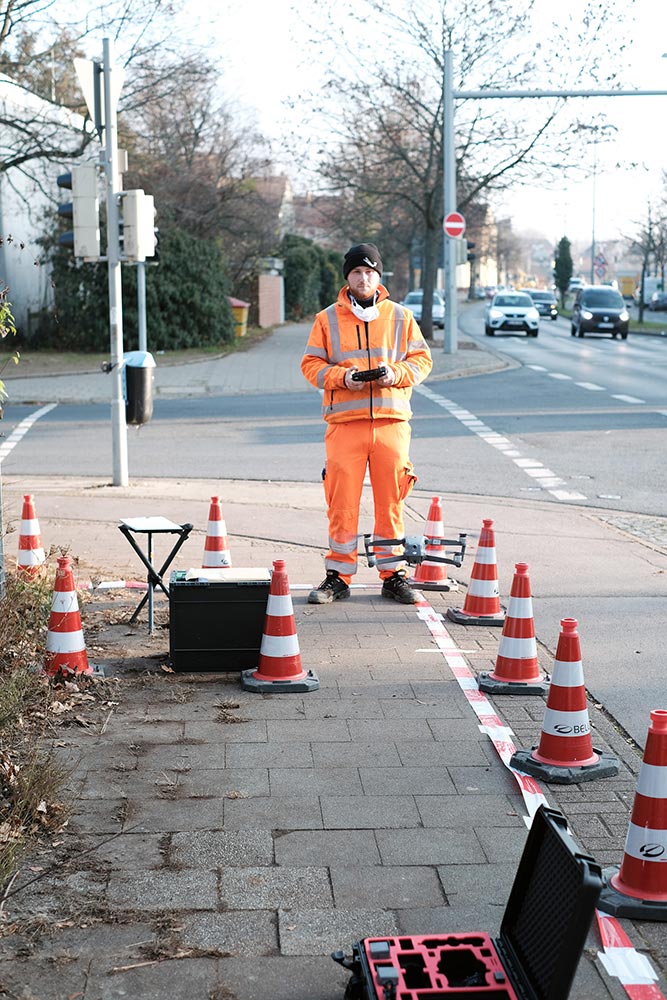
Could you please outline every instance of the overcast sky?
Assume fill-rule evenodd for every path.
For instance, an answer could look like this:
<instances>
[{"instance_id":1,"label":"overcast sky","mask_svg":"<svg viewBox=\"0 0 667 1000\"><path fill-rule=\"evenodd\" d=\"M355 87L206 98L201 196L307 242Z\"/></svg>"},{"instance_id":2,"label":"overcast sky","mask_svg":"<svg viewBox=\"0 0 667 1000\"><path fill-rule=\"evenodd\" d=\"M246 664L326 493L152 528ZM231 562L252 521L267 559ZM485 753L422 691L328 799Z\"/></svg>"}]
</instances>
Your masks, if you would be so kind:
<instances>
[{"instance_id":1,"label":"overcast sky","mask_svg":"<svg viewBox=\"0 0 667 1000\"><path fill-rule=\"evenodd\" d=\"M593 148L591 142L582 142L581 156L585 175L573 180L564 179L562 185L535 186L494 202L497 213L511 215L516 229L539 228L551 240L567 234L571 239L589 239L593 226L593 196L595 192L595 226L597 240L611 239L633 231L646 214L648 198L659 190L660 170L667 165L663 127L667 116L667 97L614 98L578 99L577 115L594 125L601 111L618 131L609 130L610 141L597 143L595 181L593 177ZM226 90L257 111L259 125L266 134L277 138L285 127L299 128L298 116L287 119L283 102L311 85L318 67L303 65L304 53L294 38L299 36L300 10L310 11L310 4L294 4L286 0L243 0L242 4L219 0L219 10L210 26L210 55L220 54ZM636 89L667 89L667 28L667 5L661 0L635 0L631 29L618 30L618 40L629 44L629 68L624 79ZM537 0L537 16L543 24L543 44L549 46L554 15L565 24L581 10L581 0ZM197 12L201 12L200 0L190 0Z\"/></svg>"}]
</instances>

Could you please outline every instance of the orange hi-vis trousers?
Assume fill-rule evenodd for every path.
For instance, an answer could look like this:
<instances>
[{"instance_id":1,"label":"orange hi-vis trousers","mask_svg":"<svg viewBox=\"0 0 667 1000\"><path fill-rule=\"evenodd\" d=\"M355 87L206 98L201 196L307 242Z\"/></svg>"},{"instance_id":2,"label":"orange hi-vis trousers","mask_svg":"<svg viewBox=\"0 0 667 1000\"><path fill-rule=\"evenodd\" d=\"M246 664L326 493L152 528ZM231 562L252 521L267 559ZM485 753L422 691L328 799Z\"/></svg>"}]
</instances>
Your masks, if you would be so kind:
<instances>
[{"instance_id":1,"label":"orange hi-vis trousers","mask_svg":"<svg viewBox=\"0 0 667 1000\"><path fill-rule=\"evenodd\" d=\"M411 430L408 421L385 419L369 419L329 424L325 433L326 465L323 475L329 522L329 549L325 562L326 570L336 570L347 584L357 569L358 525L360 504L365 473L368 465L374 503L374 539L398 539L404 537L403 518L403 503L416 481L409 458L409 449ZM386 546L383 550L375 549L377 558L396 556L392 561L378 565L379 575L383 580L405 565L402 546Z\"/></svg>"}]
</instances>

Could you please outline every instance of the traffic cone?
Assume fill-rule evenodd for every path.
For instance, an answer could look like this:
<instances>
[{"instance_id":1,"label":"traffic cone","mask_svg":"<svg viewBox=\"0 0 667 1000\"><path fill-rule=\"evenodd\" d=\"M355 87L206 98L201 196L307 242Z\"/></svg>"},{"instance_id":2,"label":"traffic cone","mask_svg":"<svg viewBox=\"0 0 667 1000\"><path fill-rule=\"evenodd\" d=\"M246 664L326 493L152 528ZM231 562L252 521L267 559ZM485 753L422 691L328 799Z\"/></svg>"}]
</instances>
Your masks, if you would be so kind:
<instances>
[{"instance_id":1,"label":"traffic cone","mask_svg":"<svg viewBox=\"0 0 667 1000\"><path fill-rule=\"evenodd\" d=\"M553 783L573 783L618 774L619 761L611 755L593 749L591 735L576 619L568 618L562 620L539 746L531 751L519 750L512 755L509 765L518 770Z\"/></svg>"},{"instance_id":2,"label":"traffic cone","mask_svg":"<svg viewBox=\"0 0 667 1000\"><path fill-rule=\"evenodd\" d=\"M211 501L202 564L202 568L219 568L224 567L228 568L232 566L231 556L228 545L226 524L223 515L219 496L212 496Z\"/></svg>"},{"instance_id":3,"label":"traffic cone","mask_svg":"<svg viewBox=\"0 0 667 1000\"><path fill-rule=\"evenodd\" d=\"M452 608L447 609L447 617L458 624L502 626L505 617L500 606L493 520L483 518L483 526L481 531L475 558L471 571L471 578L462 609Z\"/></svg>"},{"instance_id":4,"label":"traffic cone","mask_svg":"<svg viewBox=\"0 0 667 1000\"><path fill-rule=\"evenodd\" d=\"M430 506L424 533L426 558L418 565L414 574L409 582L424 590L447 591L458 589L458 584L454 581L448 579L446 564L438 561L429 560L428 555L442 558L445 554L444 544L445 536L440 497L433 497Z\"/></svg>"},{"instance_id":5,"label":"traffic cone","mask_svg":"<svg viewBox=\"0 0 667 1000\"><path fill-rule=\"evenodd\" d=\"M599 909L610 914L628 918L667 921L667 710L653 710L650 714L650 723L621 865L603 870L604 884L598 904Z\"/></svg>"},{"instance_id":6,"label":"traffic cone","mask_svg":"<svg viewBox=\"0 0 667 1000\"><path fill-rule=\"evenodd\" d=\"M95 672L88 663L70 557L58 557L58 567L56 571L54 592L48 628L44 669L45 673L52 677L60 673L67 675L91 675Z\"/></svg>"},{"instance_id":7,"label":"traffic cone","mask_svg":"<svg viewBox=\"0 0 667 1000\"><path fill-rule=\"evenodd\" d=\"M274 561L265 619L264 630L260 648L258 669L242 671L242 687L257 692L308 692L319 688L319 681L312 671L303 671L287 574L284 560L279 559Z\"/></svg>"},{"instance_id":8,"label":"traffic cone","mask_svg":"<svg viewBox=\"0 0 667 1000\"><path fill-rule=\"evenodd\" d=\"M508 694L530 694L541 695L547 692L549 685L540 675L538 661L528 567L527 563L516 563L509 601L493 673L480 673L478 681L479 689L487 693Z\"/></svg>"},{"instance_id":9,"label":"traffic cone","mask_svg":"<svg viewBox=\"0 0 667 1000\"><path fill-rule=\"evenodd\" d=\"M17 572L32 579L39 575L45 563L45 554L42 542L39 523L35 511L33 495L27 494L23 498L22 517L19 536L19 547L17 561Z\"/></svg>"}]
</instances>

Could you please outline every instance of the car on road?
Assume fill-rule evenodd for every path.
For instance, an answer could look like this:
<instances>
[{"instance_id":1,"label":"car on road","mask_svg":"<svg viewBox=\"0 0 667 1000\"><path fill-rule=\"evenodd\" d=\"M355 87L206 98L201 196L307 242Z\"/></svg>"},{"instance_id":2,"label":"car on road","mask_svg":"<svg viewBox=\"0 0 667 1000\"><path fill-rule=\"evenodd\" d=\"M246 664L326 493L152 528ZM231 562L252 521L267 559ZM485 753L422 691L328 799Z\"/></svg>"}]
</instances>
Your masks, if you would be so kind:
<instances>
[{"instance_id":1,"label":"car on road","mask_svg":"<svg viewBox=\"0 0 667 1000\"><path fill-rule=\"evenodd\" d=\"M409 292L401 303L413 312L415 319L418 323L421 321L422 313L423 293L423 289L417 289ZM444 329L445 321L445 301L437 291L433 291L432 319L433 325Z\"/></svg>"},{"instance_id":2,"label":"car on road","mask_svg":"<svg viewBox=\"0 0 667 1000\"><path fill-rule=\"evenodd\" d=\"M583 279L579 277L572 277L569 282L568 290L571 292L575 292L579 290L583 285Z\"/></svg>"},{"instance_id":3,"label":"car on road","mask_svg":"<svg viewBox=\"0 0 667 1000\"><path fill-rule=\"evenodd\" d=\"M621 339L627 339L629 328L629 315L625 301L619 291L609 286L584 286L577 292L573 306L571 321L571 335L582 337L587 333L608 333L615 339L620 335Z\"/></svg>"},{"instance_id":4,"label":"car on road","mask_svg":"<svg viewBox=\"0 0 667 1000\"><path fill-rule=\"evenodd\" d=\"M492 336L497 332L525 332L527 336L537 337L539 330L539 313L530 295L524 292L516 291L507 291L495 295L485 310L485 332L486 336Z\"/></svg>"},{"instance_id":5,"label":"car on road","mask_svg":"<svg viewBox=\"0 0 667 1000\"><path fill-rule=\"evenodd\" d=\"M652 311L667 311L667 292L657 291L659 292L654 292L648 305L648 308Z\"/></svg>"},{"instance_id":6,"label":"car on road","mask_svg":"<svg viewBox=\"0 0 667 1000\"><path fill-rule=\"evenodd\" d=\"M521 289L530 296L534 303L540 316L544 316L553 320L557 320L558 316L558 309L556 297L553 291L536 289Z\"/></svg>"}]
</instances>

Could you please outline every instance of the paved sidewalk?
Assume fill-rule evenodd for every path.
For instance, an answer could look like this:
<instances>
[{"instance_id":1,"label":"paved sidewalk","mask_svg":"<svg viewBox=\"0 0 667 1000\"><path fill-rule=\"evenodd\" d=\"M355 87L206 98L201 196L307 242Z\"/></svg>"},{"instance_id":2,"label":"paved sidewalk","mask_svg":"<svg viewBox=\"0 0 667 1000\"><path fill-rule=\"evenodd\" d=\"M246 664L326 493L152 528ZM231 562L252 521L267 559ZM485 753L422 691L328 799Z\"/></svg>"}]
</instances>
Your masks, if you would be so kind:
<instances>
[{"instance_id":1,"label":"paved sidewalk","mask_svg":"<svg viewBox=\"0 0 667 1000\"><path fill-rule=\"evenodd\" d=\"M150 513L196 524L175 565L183 569L199 563L210 495L221 495L235 566L271 566L275 558L286 559L303 666L318 674L320 689L308 694L253 694L242 690L237 672L190 674L167 672L168 603L157 599L158 629L141 664L126 653L147 624L126 625L139 595L120 590L81 597L85 632L87 606L102 611L108 622L86 637L89 657L107 671L108 708L97 725L58 730L53 749L71 770L72 819L57 844L23 868L3 906L5 934L0 940L0 995L27 1000L140 998L146 1000L341 1000L348 977L328 956L364 936L485 930L496 935L525 838L527 809L513 776L498 756L432 631L434 621L464 599L485 497L447 497L448 528L470 531L470 550L460 571L450 570L461 590L423 593L428 608L403 607L380 598L376 572L363 565L351 600L320 608L306 604L307 589L322 578L324 506L319 484L138 480L121 489L96 480L41 477L38 514L46 545L66 546L77 559L77 580L141 577L138 561L116 527L121 517ZM641 757L597 704L588 702L595 746L620 758L619 776L579 784L541 786L549 803L564 812L577 842L603 865L621 861ZM252 353L159 372L158 394L255 390L270 368L284 377L303 328L286 327ZM539 739L546 699L514 695L490 698L494 710L513 732L516 747L532 747ZM445 623L446 632L474 674L493 669L501 630ZM600 939L593 927L571 996L577 1000L626 996L618 980L609 978L599 961ZM667 929L663 923L622 921L633 945L648 956L666 991ZM435 378L503 367L507 360L475 347L463 348L453 358L435 350ZM568 512L584 554L602 529L587 515ZM408 503L408 530L416 534L428 515L430 496L417 490ZM25 484L17 477L4 477L3 492L9 519L16 521ZM537 505L508 501L503 510L509 535ZM538 645L541 670L551 673L555 649ZM370 497L364 497L362 518L370 518ZM46 388L32 384L38 402Z\"/></svg>"}]
</instances>

